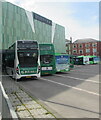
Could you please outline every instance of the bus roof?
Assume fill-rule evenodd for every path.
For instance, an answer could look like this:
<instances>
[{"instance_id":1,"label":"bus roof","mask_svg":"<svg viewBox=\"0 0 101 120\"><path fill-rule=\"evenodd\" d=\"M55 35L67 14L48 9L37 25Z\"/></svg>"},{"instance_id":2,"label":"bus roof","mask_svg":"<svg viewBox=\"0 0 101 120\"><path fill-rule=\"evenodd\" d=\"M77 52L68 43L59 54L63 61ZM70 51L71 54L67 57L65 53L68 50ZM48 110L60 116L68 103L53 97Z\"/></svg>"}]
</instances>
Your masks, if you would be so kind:
<instances>
[{"instance_id":1,"label":"bus roof","mask_svg":"<svg viewBox=\"0 0 101 120\"><path fill-rule=\"evenodd\" d=\"M51 43L44 43L40 44L39 42L39 45L54 45Z\"/></svg>"},{"instance_id":2,"label":"bus roof","mask_svg":"<svg viewBox=\"0 0 101 120\"><path fill-rule=\"evenodd\" d=\"M55 53L55 55L67 55L69 54L63 53Z\"/></svg>"},{"instance_id":3,"label":"bus roof","mask_svg":"<svg viewBox=\"0 0 101 120\"><path fill-rule=\"evenodd\" d=\"M94 57L98 57L96 56L88 55L90 56L78 56L79 58L82 57L92 57L90 58Z\"/></svg>"}]
</instances>

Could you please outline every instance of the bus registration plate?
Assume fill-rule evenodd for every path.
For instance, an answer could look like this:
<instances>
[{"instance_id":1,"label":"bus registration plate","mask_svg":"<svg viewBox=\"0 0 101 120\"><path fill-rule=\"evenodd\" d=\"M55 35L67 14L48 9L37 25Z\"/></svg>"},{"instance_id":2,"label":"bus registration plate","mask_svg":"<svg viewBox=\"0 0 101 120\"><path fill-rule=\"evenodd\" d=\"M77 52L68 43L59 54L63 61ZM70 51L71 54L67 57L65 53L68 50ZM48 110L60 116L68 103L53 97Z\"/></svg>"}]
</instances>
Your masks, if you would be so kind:
<instances>
[{"instance_id":1,"label":"bus registration plate","mask_svg":"<svg viewBox=\"0 0 101 120\"><path fill-rule=\"evenodd\" d=\"M31 78L31 76L26 76L26 78Z\"/></svg>"},{"instance_id":2,"label":"bus registration plate","mask_svg":"<svg viewBox=\"0 0 101 120\"><path fill-rule=\"evenodd\" d=\"M52 70L52 67L42 67L42 70Z\"/></svg>"}]
</instances>

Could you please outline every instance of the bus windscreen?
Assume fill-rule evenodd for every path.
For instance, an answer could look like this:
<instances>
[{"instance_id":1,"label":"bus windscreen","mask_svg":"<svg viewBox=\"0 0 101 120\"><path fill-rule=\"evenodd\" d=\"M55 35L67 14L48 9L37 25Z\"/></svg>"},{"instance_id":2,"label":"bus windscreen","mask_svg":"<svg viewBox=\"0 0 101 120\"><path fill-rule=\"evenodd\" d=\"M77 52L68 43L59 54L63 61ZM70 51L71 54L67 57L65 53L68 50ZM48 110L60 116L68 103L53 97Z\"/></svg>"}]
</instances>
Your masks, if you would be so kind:
<instances>
[{"instance_id":1,"label":"bus windscreen","mask_svg":"<svg viewBox=\"0 0 101 120\"><path fill-rule=\"evenodd\" d=\"M18 52L18 56L19 62L20 67L36 67L38 63L37 64L38 60L38 51L36 50L35 52L35 50L32 52L33 51L29 52Z\"/></svg>"},{"instance_id":2,"label":"bus windscreen","mask_svg":"<svg viewBox=\"0 0 101 120\"><path fill-rule=\"evenodd\" d=\"M53 59L53 55L41 55L41 59L40 57L41 61L41 63L46 64L50 64L51 63Z\"/></svg>"},{"instance_id":3,"label":"bus windscreen","mask_svg":"<svg viewBox=\"0 0 101 120\"><path fill-rule=\"evenodd\" d=\"M44 51L48 51L52 50L52 46L42 46L41 45L40 50Z\"/></svg>"},{"instance_id":4,"label":"bus windscreen","mask_svg":"<svg viewBox=\"0 0 101 120\"><path fill-rule=\"evenodd\" d=\"M67 64L69 61L69 57L67 56L56 56L56 63L59 64Z\"/></svg>"}]
</instances>

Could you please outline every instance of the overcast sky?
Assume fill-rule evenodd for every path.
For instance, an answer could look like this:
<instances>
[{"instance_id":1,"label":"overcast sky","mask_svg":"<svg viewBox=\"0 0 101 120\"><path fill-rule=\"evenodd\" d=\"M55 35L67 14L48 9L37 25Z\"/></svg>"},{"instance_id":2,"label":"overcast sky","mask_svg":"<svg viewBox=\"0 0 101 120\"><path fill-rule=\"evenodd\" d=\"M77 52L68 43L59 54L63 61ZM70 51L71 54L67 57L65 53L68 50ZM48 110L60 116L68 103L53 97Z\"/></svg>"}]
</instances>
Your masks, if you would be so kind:
<instances>
[{"instance_id":1,"label":"overcast sky","mask_svg":"<svg viewBox=\"0 0 101 120\"><path fill-rule=\"evenodd\" d=\"M99 37L99 1L97 0L62 0L27 0L6 0L13 3L24 8L24 9L35 12L47 18L52 20L52 21L61 25L65 27L66 33L66 37L68 40L71 36L72 37L74 42L77 39L90 38L97 39L98 41Z\"/></svg>"}]
</instances>

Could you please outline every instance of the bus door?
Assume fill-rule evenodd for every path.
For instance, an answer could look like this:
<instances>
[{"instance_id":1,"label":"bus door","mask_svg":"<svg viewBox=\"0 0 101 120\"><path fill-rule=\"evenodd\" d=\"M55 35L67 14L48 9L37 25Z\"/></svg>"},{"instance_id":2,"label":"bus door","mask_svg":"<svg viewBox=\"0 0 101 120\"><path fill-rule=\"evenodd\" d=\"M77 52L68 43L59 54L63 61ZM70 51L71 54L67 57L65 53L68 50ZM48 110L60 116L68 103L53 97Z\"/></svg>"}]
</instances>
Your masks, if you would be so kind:
<instances>
[{"instance_id":1,"label":"bus door","mask_svg":"<svg viewBox=\"0 0 101 120\"><path fill-rule=\"evenodd\" d=\"M89 64L89 57L83 57L83 64Z\"/></svg>"}]
</instances>

